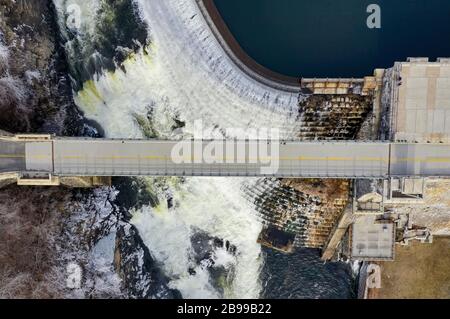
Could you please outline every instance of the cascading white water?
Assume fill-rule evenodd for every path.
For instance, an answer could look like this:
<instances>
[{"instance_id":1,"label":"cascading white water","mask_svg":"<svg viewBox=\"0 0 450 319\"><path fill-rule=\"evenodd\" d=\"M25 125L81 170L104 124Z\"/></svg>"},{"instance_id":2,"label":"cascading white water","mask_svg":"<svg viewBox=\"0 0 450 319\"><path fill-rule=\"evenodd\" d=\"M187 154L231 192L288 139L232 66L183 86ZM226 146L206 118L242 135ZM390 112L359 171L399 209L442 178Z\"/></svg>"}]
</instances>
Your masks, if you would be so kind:
<instances>
[{"instance_id":1,"label":"cascading white water","mask_svg":"<svg viewBox=\"0 0 450 319\"><path fill-rule=\"evenodd\" d=\"M64 37L68 38L68 31L65 27L70 27L77 24L79 25L78 36L86 41L91 37L95 37L96 15L100 5L100 1L98 0L83 1L75 0L53 0L56 9L60 20L61 32ZM77 19L81 19L78 22Z\"/></svg>"},{"instance_id":2,"label":"cascading white water","mask_svg":"<svg viewBox=\"0 0 450 319\"><path fill-rule=\"evenodd\" d=\"M143 19L149 24L152 44L148 48L148 55L141 52L125 62L123 68L111 73L105 73L91 83L87 83L84 88L77 96L77 102L88 117L102 123L107 135L117 137L142 135L141 129L135 120L135 115L146 117L148 112L152 110L157 130L163 134L174 123L169 120L177 116L187 124L187 132L195 119L203 118L204 123L225 128L271 127L280 128L284 137L292 135L299 126L296 122L298 95L276 90L260 84L245 75L228 58L210 31L193 0L175 1L151 0L153 1L139 1ZM117 117L117 121L103 120L111 116ZM136 124L130 127L129 122Z\"/></svg>"},{"instance_id":3,"label":"cascading white water","mask_svg":"<svg viewBox=\"0 0 450 319\"><path fill-rule=\"evenodd\" d=\"M141 137L145 135L141 120L151 116L151 126L158 136L170 138L175 137L173 132L174 118L186 122L183 135L192 134L194 121L201 118L206 126L214 126L219 130L230 128L280 128L282 138L294 136L300 125L297 121L298 98L296 94L279 91L258 83L240 71L225 54L206 24L194 0L136 0L143 19L148 25L152 43L139 52L130 56L121 67L112 72L106 72L85 83L83 89L76 93L75 100L86 116L100 123L108 137ZM165 272L172 280L170 284L173 288L179 289L185 298L217 298L221 295L212 285L206 266L193 266L191 236L196 229L206 232L211 236L230 241L237 248L236 257L224 250L216 249L213 258L217 265L234 268L234 279L229 287L225 287L224 296L239 298L257 298L260 292L259 271L263 262L260 257L260 246L255 242L263 224L257 219L255 209L241 190L244 179L188 178L185 182L169 187L175 203L171 210L163 204L156 208L145 207L135 213L132 221L137 227L144 241L157 261L161 263ZM54 0L60 12L67 3L78 3L84 8L95 8L95 1L75 0ZM95 23L95 12L87 12L91 17L82 20L83 24ZM195 267L195 275L188 275L190 267ZM92 31L92 26L85 26L81 30ZM164 191L160 189L157 193L164 199ZM80 36L80 41L84 41L87 36ZM70 46L66 46L70 56Z\"/></svg>"},{"instance_id":4,"label":"cascading white water","mask_svg":"<svg viewBox=\"0 0 450 319\"><path fill-rule=\"evenodd\" d=\"M132 221L139 231L146 244L155 258L162 263L165 271L171 278L175 278L171 283L172 287L180 290L183 296L191 298L211 298L220 297L209 281L209 276L205 265L193 265L193 252L190 238L197 229L201 230L209 234L230 242L237 247L236 257L221 246L215 249L213 257L214 267L221 266L226 268L233 267L235 275L234 279L229 287L225 287L225 297L246 298L253 298L258 297L260 286L258 280L258 276L261 264L259 254L261 249L255 241L261 229L261 225L253 212L253 208L243 197L240 187L242 179L234 178L225 180L214 178L188 178L186 182L178 185L178 190L173 192L174 202L179 204L170 209L164 203L155 209L146 207L134 214ZM195 268L196 275L189 275L188 268Z\"/></svg>"}]
</instances>

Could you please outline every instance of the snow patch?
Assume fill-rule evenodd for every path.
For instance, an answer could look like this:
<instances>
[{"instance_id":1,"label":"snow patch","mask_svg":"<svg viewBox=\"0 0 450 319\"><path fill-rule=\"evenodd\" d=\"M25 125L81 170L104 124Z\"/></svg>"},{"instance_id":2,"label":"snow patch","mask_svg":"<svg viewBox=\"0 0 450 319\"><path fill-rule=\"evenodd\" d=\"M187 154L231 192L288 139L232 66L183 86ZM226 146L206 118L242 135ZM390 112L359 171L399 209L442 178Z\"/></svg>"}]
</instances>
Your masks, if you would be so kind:
<instances>
[{"instance_id":1,"label":"snow patch","mask_svg":"<svg viewBox=\"0 0 450 319\"><path fill-rule=\"evenodd\" d=\"M31 85L32 85L34 81L40 81L41 79L41 73L37 70L27 70L25 73L25 77L28 84Z\"/></svg>"},{"instance_id":2,"label":"snow patch","mask_svg":"<svg viewBox=\"0 0 450 319\"><path fill-rule=\"evenodd\" d=\"M0 42L0 66L4 66L4 67L8 65L9 55L9 50L7 46L1 41Z\"/></svg>"}]
</instances>

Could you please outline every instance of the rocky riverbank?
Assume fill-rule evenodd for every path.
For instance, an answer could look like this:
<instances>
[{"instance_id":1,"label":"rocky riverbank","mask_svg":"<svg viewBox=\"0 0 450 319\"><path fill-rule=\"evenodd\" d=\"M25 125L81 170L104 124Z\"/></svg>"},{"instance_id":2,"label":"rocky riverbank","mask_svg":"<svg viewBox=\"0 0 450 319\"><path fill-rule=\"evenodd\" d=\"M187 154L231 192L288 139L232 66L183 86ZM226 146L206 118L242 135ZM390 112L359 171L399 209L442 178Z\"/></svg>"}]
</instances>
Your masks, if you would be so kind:
<instances>
[{"instance_id":1,"label":"rocky riverbank","mask_svg":"<svg viewBox=\"0 0 450 319\"><path fill-rule=\"evenodd\" d=\"M0 127L10 132L42 132L66 135L80 135L84 133L82 120L72 100L72 91L67 71L67 65L64 52L59 45L59 32L54 17L55 10L52 1L18 0L20 1L0 0Z\"/></svg>"}]
</instances>

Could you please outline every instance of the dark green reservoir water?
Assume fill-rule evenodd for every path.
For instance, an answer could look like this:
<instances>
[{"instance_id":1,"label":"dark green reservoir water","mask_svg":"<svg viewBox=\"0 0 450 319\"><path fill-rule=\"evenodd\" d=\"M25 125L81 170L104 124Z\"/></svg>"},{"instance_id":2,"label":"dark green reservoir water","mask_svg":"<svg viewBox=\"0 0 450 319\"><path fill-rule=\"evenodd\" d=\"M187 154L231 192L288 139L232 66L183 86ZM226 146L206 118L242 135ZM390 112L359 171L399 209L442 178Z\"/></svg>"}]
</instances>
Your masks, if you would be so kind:
<instances>
[{"instance_id":1,"label":"dark green reservoir water","mask_svg":"<svg viewBox=\"0 0 450 319\"><path fill-rule=\"evenodd\" d=\"M255 61L269 69L282 74L295 77L359 77L373 74L374 68L390 68L395 61L405 61L407 57L450 57L450 0L213 0L229 29L241 46ZM371 4L378 4L381 9L381 29L371 29L367 28L367 7Z\"/></svg>"}]
</instances>

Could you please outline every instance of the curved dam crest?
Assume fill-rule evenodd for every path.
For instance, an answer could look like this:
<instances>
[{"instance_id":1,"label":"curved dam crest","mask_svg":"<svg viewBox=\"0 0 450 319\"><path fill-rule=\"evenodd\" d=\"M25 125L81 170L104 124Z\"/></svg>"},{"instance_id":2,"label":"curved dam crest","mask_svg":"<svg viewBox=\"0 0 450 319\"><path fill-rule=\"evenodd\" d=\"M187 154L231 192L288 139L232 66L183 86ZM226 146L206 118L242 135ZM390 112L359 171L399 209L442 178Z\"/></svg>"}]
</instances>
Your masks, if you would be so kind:
<instances>
[{"instance_id":1,"label":"curved dam crest","mask_svg":"<svg viewBox=\"0 0 450 319\"><path fill-rule=\"evenodd\" d=\"M256 80L265 84L281 90L285 90L291 92L300 92L300 78L292 76L287 76L273 71L265 67L257 62L245 52L232 33L223 19L213 0L196 0L199 8L217 40L233 62L245 73Z\"/></svg>"}]
</instances>

